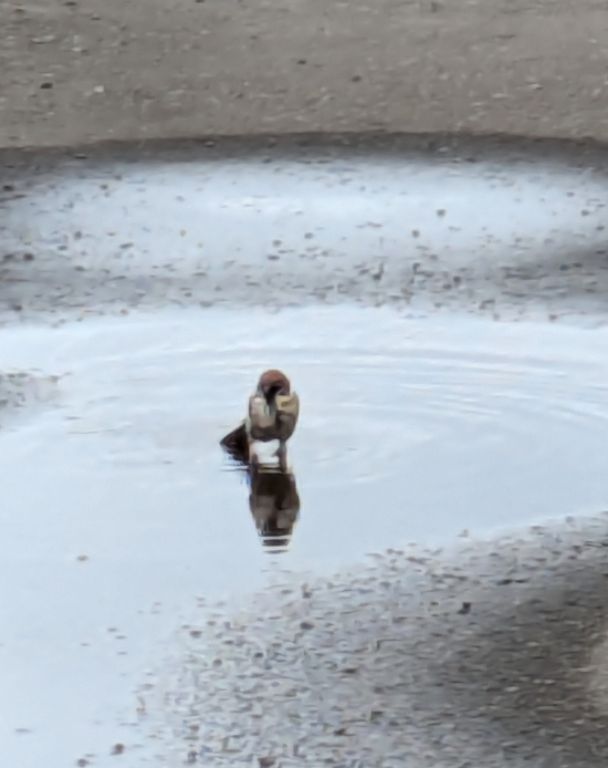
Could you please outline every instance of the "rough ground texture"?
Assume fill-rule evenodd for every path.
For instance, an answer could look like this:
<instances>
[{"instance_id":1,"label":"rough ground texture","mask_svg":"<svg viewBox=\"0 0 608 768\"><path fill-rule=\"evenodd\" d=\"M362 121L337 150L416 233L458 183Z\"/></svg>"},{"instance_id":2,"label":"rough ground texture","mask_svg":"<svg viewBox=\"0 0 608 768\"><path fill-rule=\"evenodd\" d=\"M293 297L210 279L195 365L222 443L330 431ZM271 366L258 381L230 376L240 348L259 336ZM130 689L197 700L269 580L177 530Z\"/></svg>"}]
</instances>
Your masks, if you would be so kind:
<instances>
[{"instance_id":1,"label":"rough ground texture","mask_svg":"<svg viewBox=\"0 0 608 768\"><path fill-rule=\"evenodd\" d=\"M594 521L574 522L490 541L470 541L448 555L412 547L378 556L374 564L328 580L287 577L229 621L223 613L183 628L183 655L169 662L160 688L142 690L141 699L148 707L148 720L168 766L299 766L455 768L522 766L538 768L587 768L605 766L608 757L605 653L606 515Z\"/></svg>"},{"instance_id":2,"label":"rough ground texture","mask_svg":"<svg viewBox=\"0 0 608 768\"><path fill-rule=\"evenodd\" d=\"M608 279L605 234L608 223L605 195L608 161L604 147L574 141L427 137L349 137L327 134L322 137L300 137L167 141L99 145L77 150L0 150L0 321L60 321L70 317L173 306L274 307L352 302L365 306L389 305L406 312L461 311L496 319L548 319L585 318L605 322Z\"/></svg>"},{"instance_id":3,"label":"rough ground texture","mask_svg":"<svg viewBox=\"0 0 608 768\"><path fill-rule=\"evenodd\" d=\"M203 0L0 0L0 146L65 145L108 139L329 131L466 132L608 139L608 116L606 112L608 16L603 2L555 0L352 0L328 3L324 0L242 0L229 3Z\"/></svg>"}]
</instances>

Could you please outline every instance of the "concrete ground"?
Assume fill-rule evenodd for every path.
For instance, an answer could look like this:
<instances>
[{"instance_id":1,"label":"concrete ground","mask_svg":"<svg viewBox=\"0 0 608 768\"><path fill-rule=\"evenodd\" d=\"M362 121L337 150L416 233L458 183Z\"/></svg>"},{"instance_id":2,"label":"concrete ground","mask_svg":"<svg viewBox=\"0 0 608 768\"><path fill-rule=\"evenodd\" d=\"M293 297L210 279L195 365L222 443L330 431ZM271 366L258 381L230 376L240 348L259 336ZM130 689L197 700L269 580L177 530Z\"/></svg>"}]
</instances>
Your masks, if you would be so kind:
<instances>
[{"instance_id":1,"label":"concrete ground","mask_svg":"<svg viewBox=\"0 0 608 768\"><path fill-rule=\"evenodd\" d=\"M154 741L167 766L195 765L222 768L257 765L278 768L333 766L337 768L597 768L605 766L608 758L606 684L606 515L593 520L570 521L488 541L463 539L452 552L429 551L414 546L394 549L349 573L326 579L278 578L275 586L227 621L222 611L206 621L181 627L183 654L168 662L158 687L141 687L140 696L148 718L133 727L131 760L143 757L145 741Z\"/></svg>"},{"instance_id":2,"label":"concrete ground","mask_svg":"<svg viewBox=\"0 0 608 768\"><path fill-rule=\"evenodd\" d=\"M608 16L600 0L582 0L574 4L565 0L352 0L328 3L322 0L129 0L0 0L0 146L66 145L97 141L234 134L352 131L509 133L535 136L608 138L608 115L605 108L608 79Z\"/></svg>"},{"instance_id":3,"label":"concrete ground","mask_svg":"<svg viewBox=\"0 0 608 768\"><path fill-rule=\"evenodd\" d=\"M128 765L301 766L456 768L598 768L607 764L606 527L605 502L584 506L595 518L564 521L491 540L465 537L444 552L405 544L333 575L276 573L276 588L251 596L239 613L232 602L214 613L200 591L212 591L195 567L205 563L191 519L159 497L160 518L151 525L138 498L114 528L105 513L83 518L84 504L73 504L71 517L50 490L71 488L36 442L39 426L34 420L20 430L3 428L5 513L5 620L0 647L7 715L0 736L9 763L26 767L47 763L105 767L125 751ZM303 133L455 133L607 140L608 14L599 0L334 0L0 0L0 78L1 216L4 311L11 317L2 338L17 370L0 379L0 397L7 406L40 405L42 423L60 435L55 461L71 452L94 464L94 477L102 484L105 465L78 442L91 439L78 421L96 416L84 394L65 418L43 410L64 386L48 361L74 342L45 344L25 322L21 338L14 331L32 309L87 307L102 296L141 304L162 281L104 285L84 261L83 222L55 203L33 211L31 233L14 211L31 204L57 159L11 151L21 147L70 147L94 142ZM539 286L559 304L594 301L604 295L605 253L596 241L604 230L602 190L581 208L581 244L566 257L548 242L549 264L501 276L505 297L524 303ZM605 428L604 377L584 376L588 396L555 410L584 434ZM197 419L172 419L157 456L186 450L189 425L197 439L218 439L199 432ZM140 493L133 479L142 458L136 442L103 456L124 471L123 486ZM133 401L114 422L99 421L112 437L140 413L140 393L130 390ZM594 182L604 177L605 156L591 163L580 145L568 149ZM181 405L171 386L148 366L141 381ZM60 220L45 252L43 239L45 211L67 217L74 233ZM37 350L35 372L18 365L29 333ZM432 296L440 272L417 273L410 280ZM194 522L210 533L204 504L190 493ZM311 486L303 472L303 522L312 517ZM224 506L209 503L219 525L231 526ZM98 402L112 404L113 366L105 365L110 384ZM128 275L131 242L120 240L127 254L115 259ZM69 153L76 164L101 156L81 150ZM600 486L603 475L590 468L585 486ZM524 437L521 460L539 460ZM148 584L145 569L132 567L143 558L156 577ZM125 536L127 513L141 535ZM561 482L571 490L580 486L564 471ZM496 313L484 294L478 312ZM115 359L115 339L99 353ZM225 583L226 561L213 572ZM121 485L112 481L103 487L120 495ZM473 275L485 292L492 280ZM41 176L28 186L26 168ZM72 332L86 339L85 321ZM37 498L36 519L26 505ZM540 465L558 473L552 458ZM15 492L24 469L28 483ZM15 579L15 561L27 576ZM114 194L104 180L103 199ZM224 538L234 544L234 528Z\"/></svg>"}]
</instances>

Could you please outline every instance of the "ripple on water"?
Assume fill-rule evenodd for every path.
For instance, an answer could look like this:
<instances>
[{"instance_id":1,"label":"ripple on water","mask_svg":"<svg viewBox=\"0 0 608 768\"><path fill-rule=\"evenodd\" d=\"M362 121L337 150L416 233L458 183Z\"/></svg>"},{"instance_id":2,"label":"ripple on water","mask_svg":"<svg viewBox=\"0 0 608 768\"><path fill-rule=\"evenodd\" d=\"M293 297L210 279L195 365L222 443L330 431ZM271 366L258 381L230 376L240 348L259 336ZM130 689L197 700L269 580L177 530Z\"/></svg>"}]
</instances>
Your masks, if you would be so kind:
<instances>
[{"instance_id":1,"label":"ripple on water","mask_svg":"<svg viewBox=\"0 0 608 768\"><path fill-rule=\"evenodd\" d=\"M71 748L75 721L81 743L116 743L112 724L99 730L138 673L148 650L174 629L179 602L253 590L265 584L265 573L306 567L318 573L361 560L363 554L411 541L434 544L453 540L464 528L479 533L606 507L605 438L608 407L607 328L590 331L552 325L487 323L479 319L409 319L387 310L351 310L345 307L280 312L177 311L68 324L56 329L21 326L0 332L0 354L7 369L57 377L58 398L44 403L26 420L14 420L2 431L1 484L10 503L1 507L0 574L6 620L2 638L7 663L0 703L17 727L32 728L42 755L61 742ZM301 422L289 448L295 488L264 483L255 489L229 467L217 441L242 417L247 397L262 368L279 364L291 377L302 399ZM106 627L120 627L120 649L108 640ZM284 498L283 517L274 515L278 498ZM269 532L287 534L271 537L275 548L263 547Z\"/></svg>"},{"instance_id":2,"label":"ripple on water","mask_svg":"<svg viewBox=\"0 0 608 768\"><path fill-rule=\"evenodd\" d=\"M604 353L607 332L533 324L508 325L461 318L412 320L387 310L316 309L281 312L182 311L94 322L51 331L23 329L14 340L4 339L4 355L23 366L45 356L52 372L73 374L64 383L61 411L37 434L41 453L62 433L73 464L90 483L119 481L121 493L137 495L145 485L160 520L167 500L153 491L163 487L183 509L191 509L190 523L205 519L205 511L219 504L239 515L247 509L249 486L230 471L217 441L243 417L246 399L263 367L279 365L289 374L302 399L301 422L291 444L290 457L302 505L292 550L313 559L323 550L330 559L350 556L406 538L434 538L454 535L463 528L485 529L593 509L606 503L601 456L608 414L608 362ZM208 545L240 548L238 534L229 543ZM49 358L48 334L56 340ZM65 457L54 455L60 473Z\"/></svg>"}]
</instances>

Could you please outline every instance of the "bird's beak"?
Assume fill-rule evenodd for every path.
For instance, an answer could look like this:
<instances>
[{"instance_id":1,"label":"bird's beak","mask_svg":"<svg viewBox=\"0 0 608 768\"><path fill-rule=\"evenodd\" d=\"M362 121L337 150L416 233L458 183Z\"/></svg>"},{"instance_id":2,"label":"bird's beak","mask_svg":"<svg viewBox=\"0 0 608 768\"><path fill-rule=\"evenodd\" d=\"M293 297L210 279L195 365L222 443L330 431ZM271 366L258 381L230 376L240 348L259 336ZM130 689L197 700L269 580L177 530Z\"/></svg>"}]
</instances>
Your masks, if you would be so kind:
<instances>
[{"instance_id":1,"label":"bird's beak","mask_svg":"<svg viewBox=\"0 0 608 768\"><path fill-rule=\"evenodd\" d=\"M288 394L284 386L279 386L275 385L271 385L261 386L260 389L262 394L268 402L269 402L275 399L277 395L283 395Z\"/></svg>"}]
</instances>

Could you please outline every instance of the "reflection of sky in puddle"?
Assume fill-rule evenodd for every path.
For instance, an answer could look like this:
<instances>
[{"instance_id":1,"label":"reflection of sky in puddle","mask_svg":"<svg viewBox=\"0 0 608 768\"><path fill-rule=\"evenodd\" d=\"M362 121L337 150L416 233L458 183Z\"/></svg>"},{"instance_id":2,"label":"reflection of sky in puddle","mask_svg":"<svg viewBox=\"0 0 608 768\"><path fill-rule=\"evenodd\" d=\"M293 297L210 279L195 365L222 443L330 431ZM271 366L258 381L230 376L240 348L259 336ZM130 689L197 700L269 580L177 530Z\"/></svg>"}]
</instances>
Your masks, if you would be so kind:
<instances>
[{"instance_id":1,"label":"reflection of sky in puddle","mask_svg":"<svg viewBox=\"0 0 608 768\"><path fill-rule=\"evenodd\" d=\"M16 761L27 768L49 753L67 759L116 737L115 713L129 691L145 677L147 660L159 658L161 639L175 630L176 617L193 599L256 589L274 569L309 567L322 572L359 560L364 553L413 540L431 543L451 541L466 527L476 534L605 506L605 441L607 405L606 332L537 324L491 324L478 320L407 320L389 311L344 308L285 311L281 313L180 310L70 324L58 328L12 327L0 336L0 350L6 367L61 375L58 400L3 431L2 484L7 502L0 511L3 533L0 566L5 621L0 652L4 697L0 705L16 726L34 731L29 742L15 741L13 752L21 758L23 745L34 762ZM255 499L242 473L231 471L217 441L238 422L261 368L279 363L290 376L302 400L301 421L289 447L297 486L299 511L288 550L270 558L258 535L274 497L262 488Z\"/></svg>"},{"instance_id":2,"label":"reflection of sky in puddle","mask_svg":"<svg viewBox=\"0 0 608 768\"><path fill-rule=\"evenodd\" d=\"M259 567L258 546L247 518L248 491L236 472L222 472L227 463L217 441L243 417L246 400L261 369L277 364L288 372L302 400L302 418L288 452L302 502L301 518L289 555L293 562L339 564L401 540L440 541L454 537L464 528L482 531L599 507L606 501L601 460L608 406L603 348L606 334L553 326L488 324L477 320L408 320L388 311L339 308L283 312L180 311L49 329L15 329L2 341L4 358L13 366L62 373L60 405L3 436L8 452L3 469L21 507L36 515L50 494L62 504L64 517L79 519L83 507L94 511L66 532L73 548L101 547L108 557L117 551L116 526L142 539L144 553L170 560L181 557L184 533L201 532L188 540L201 557L205 585L238 585ZM214 558L235 568L221 573L212 564ZM27 455L28 476L21 471Z\"/></svg>"}]
</instances>

